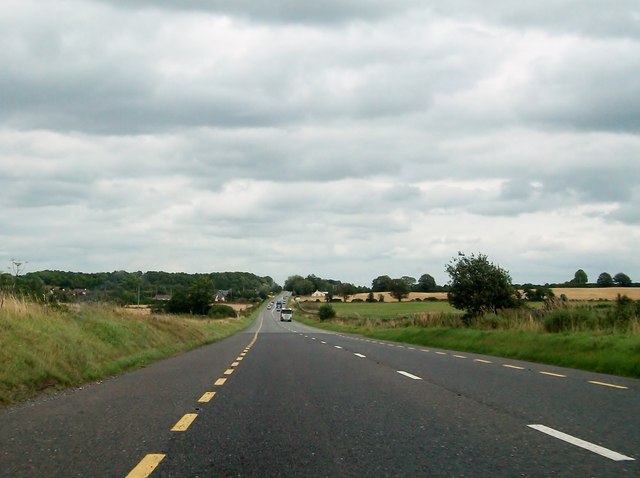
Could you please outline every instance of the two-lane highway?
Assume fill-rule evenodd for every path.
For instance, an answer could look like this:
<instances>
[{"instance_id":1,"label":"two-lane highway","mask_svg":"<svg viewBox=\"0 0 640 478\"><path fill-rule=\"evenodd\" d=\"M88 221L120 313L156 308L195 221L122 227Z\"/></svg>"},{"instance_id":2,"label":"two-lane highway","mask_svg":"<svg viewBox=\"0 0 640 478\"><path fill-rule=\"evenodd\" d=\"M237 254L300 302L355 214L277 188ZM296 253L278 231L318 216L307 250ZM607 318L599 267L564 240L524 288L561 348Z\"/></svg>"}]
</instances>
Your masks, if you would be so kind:
<instances>
[{"instance_id":1,"label":"two-lane highway","mask_svg":"<svg viewBox=\"0 0 640 478\"><path fill-rule=\"evenodd\" d=\"M265 309L250 329L224 341L87 388L14 408L0 415L0 476L71 476L149 476L153 477L266 476L526 476L531 477L640 476L640 412L639 381L471 354L389 343L321 331L295 322L281 324L276 313Z\"/></svg>"}]
</instances>

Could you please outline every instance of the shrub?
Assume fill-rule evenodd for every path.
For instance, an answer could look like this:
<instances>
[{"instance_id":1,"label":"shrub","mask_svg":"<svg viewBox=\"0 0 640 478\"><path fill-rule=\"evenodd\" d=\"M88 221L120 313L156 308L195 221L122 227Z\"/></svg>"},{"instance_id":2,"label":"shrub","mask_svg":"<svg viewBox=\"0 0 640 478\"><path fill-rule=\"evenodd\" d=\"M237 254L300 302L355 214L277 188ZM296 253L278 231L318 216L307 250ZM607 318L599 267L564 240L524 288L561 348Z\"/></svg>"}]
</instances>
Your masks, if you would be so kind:
<instances>
[{"instance_id":1,"label":"shrub","mask_svg":"<svg viewBox=\"0 0 640 478\"><path fill-rule=\"evenodd\" d=\"M227 305L219 304L212 305L207 315L212 318L228 318L230 317L235 318L237 315L234 309Z\"/></svg>"},{"instance_id":2,"label":"shrub","mask_svg":"<svg viewBox=\"0 0 640 478\"><path fill-rule=\"evenodd\" d=\"M334 308L330 305L329 304L325 304L321 306L320 307L318 311L318 312L320 320L328 320L333 318L336 316L336 312Z\"/></svg>"},{"instance_id":3,"label":"shrub","mask_svg":"<svg viewBox=\"0 0 640 478\"><path fill-rule=\"evenodd\" d=\"M572 315L570 311L566 309L560 309L552 312L544 318L544 327L547 332L557 333L568 330L574 325Z\"/></svg>"}]
</instances>

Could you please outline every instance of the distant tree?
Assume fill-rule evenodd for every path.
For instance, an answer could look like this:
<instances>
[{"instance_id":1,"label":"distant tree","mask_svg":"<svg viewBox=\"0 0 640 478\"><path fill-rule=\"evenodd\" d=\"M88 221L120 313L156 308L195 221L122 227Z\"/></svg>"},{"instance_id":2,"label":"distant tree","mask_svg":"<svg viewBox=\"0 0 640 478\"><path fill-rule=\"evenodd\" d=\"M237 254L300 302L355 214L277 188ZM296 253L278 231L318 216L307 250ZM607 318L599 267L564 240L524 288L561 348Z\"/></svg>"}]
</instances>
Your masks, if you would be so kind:
<instances>
[{"instance_id":1,"label":"distant tree","mask_svg":"<svg viewBox=\"0 0 640 478\"><path fill-rule=\"evenodd\" d=\"M370 291L367 297L366 302L375 302L374 293Z\"/></svg>"},{"instance_id":2,"label":"distant tree","mask_svg":"<svg viewBox=\"0 0 640 478\"><path fill-rule=\"evenodd\" d=\"M185 287L177 287L173 292L170 300L168 300L165 306L165 310L169 313L179 314L182 313L190 313L191 310L188 292Z\"/></svg>"},{"instance_id":3,"label":"distant tree","mask_svg":"<svg viewBox=\"0 0 640 478\"><path fill-rule=\"evenodd\" d=\"M437 286L435 279L431 275L427 274L422 274L418 280L417 290L421 292L432 292L436 290Z\"/></svg>"},{"instance_id":4,"label":"distant tree","mask_svg":"<svg viewBox=\"0 0 640 478\"><path fill-rule=\"evenodd\" d=\"M535 286L528 284L523 286L524 294L526 300L535 301L548 301L554 299L555 295L553 291L550 287L544 286Z\"/></svg>"},{"instance_id":5,"label":"distant tree","mask_svg":"<svg viewBox=\"0 0 640 478\"><path fill-rule=\"evenodd\" d=\"M402 276L401 279L402 280L408 284L410 290L414 288L417 282L415 278L410 276Z\"/></svg>"},{"instance_id":6,"label":"distant tree","mask_svg":"<svg viewBox=\"0 0 640 478\"><path fill-rule=\"evenodd\" d=\"M389 291L392 297L396 298L400 302L404 298L408 297L411 289L407 281L402 278L400 279L393 279L391 282Z\"/></svg>"},{"instance_id":7,"label":"distant tree","mask_svg":"<svg viewBox=\"0 0 640 478\"><path fill-rule=\"evenodd\" d=\"M588 282L588 277L586 273L583 269L580 269L576 271L574 275L574 279L569 282L573 285L580 286L585 286Z\"/></svg>"},{"instance_id":8,"label":"distant tree","mask_svg":"<svg viewBox=\"0 0 640 478\"><path fill-rule=\"evenodd\" d=\"M378 302L383 302L385 301L385 297L384 294L378 294Z\"/></svg>"},{"instance_id":9,"label":"distant tree","mask_svg":"<svg viewBox=\"0 0 640 478\"><path fill-rule=\"evenodd\" d=\"M632 281L630 277L625 274L621 272L616 274L613 278L613 282L617 285L623 287L628 287L632 285Z\"/></svg>"},{"instance_id":10,"label":"distant tree","mask_svg":"<svg viewBox=\"0 0 640 478\"><path fill-rule=\"evenodd\" d=\"M343 297L344 301L346 302L350 296L355 294L356 292L357 294L357 289L353 284L349 283L341 283L337 288L337 294Z\"/></svg>"},{"instance_id":11,"label":"distant tree","mask_svg":"<svg viewBox=\"0 0 640 478\"><path fill-rule=\"evenodd\" d=\"M463 319L467 324L473 318L488 312L496 312L501 309L512 307L516 305L514 289L511 282L511 278L508 272L488 260L487 256L482 254L467 256L459 251L458 257L453 259L445 268L451 279L449 284L448 299L452 306L466 311Z\"/></svg>"},{"instance_id":12,"label":"distant tree","mask_svg":"<svg viewBox=\"0 0 640 478\"><path fill-rule=\"evenodd\" d=\"M372 281L372 286L371 290L374 292L386 292L390 290L391 283L392 279L387 275L382 275L384 276L379 276Z\"/></svg>"},{"instance_id":13,"label":"distant tree","mask_svg":"<svg viewBox=\"0 0 640 478\"><path fill-rule=\"evenodd\" d=\"M191 312L195 314L207 315L213 301L215 291L215 287L213 281L207 277L198 277L189 289L189 299L191 307Z\"/></svg>"},{"instance_id":14,"label":"distant tree","mask_svg":"<svg viewBox=\"0 0 640 478\"><path fill-rule=\"evenodd\" d=\"M600 287L610 287L614 285L614 282L612 277L609 273L605 272L602 272L598 277L597 281L597 285Z\"/></svg>"},{"instance_id":15,"label":"distant tree","mask_svg":"<svg viewBox=\"0 0 640 478\"><path fill-rule=\"evenodd\" d=\"M12 289L13 289L15 282L14 278L11 274L7 273L0 273L0 291L8 291Z\"/></svg>"},{"instance_id":16,"label":"distant tree","mask_svg":"<svg viewBox=\"0 0 640 478\"><path fill-rule=\"evenodd\" d=\"M306 279L299 275L293 275L286 279L283 289L292 291L295 295L310 295L315 291L315 287L314 283L310 279Z\"/></svg>"},{"instance_id":17,"label":"distant tree","mask_svg":"<svg viewBox=\"0 0 640 478\"><path fill-rule=\"evenodd\" d=\"M207 315L210 309L215 289L212 281L206 277L200 277L188 288L180 287L175 290L171 298L167 303L165 307L168 313L186 313L203 315Z\"/></svg>"}]
</instances>

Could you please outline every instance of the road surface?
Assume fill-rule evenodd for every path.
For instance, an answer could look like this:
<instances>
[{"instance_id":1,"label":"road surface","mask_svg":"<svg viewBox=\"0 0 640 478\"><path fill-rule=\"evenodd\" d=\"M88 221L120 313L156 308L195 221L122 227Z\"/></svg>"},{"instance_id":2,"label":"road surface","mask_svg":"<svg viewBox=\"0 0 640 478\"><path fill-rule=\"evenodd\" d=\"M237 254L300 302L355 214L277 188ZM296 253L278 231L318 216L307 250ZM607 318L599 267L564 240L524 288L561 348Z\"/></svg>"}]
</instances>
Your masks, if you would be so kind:
<instances>
[{"instance_id":1,"label":"road surface","mask_svg":"<svg viewBox=\"0 0 640 478\"><path fill-rule=\"evenodd\" d=\"M281 323L274 312L265 309L249 329L225 340L112 379L14 407L0 413L0 477L298 477L415 477L639 477L640 469L640 381L486 356L385 342L320 331L295 322Z\"/></svg>"}]
</instances>

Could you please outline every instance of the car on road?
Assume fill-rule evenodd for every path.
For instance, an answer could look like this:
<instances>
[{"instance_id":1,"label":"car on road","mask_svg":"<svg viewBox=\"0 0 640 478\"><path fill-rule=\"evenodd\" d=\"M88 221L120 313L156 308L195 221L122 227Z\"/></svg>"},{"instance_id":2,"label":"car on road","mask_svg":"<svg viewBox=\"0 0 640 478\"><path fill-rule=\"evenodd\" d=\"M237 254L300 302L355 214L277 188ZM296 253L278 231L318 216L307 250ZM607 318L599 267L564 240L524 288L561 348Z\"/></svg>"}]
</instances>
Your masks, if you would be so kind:
<instances>
[{"instance_id":1,"label":"car on road","mask_svg":"<svg viewBox=\"0 0 640 478\"><path fill-rule=\"evenodd\" d=\"M292 320L292 316L293 312L292 309L288 308L283 308L281 311L280 317L280 321L286 321L291 322Z\"/></svg>"}]
</instances>

